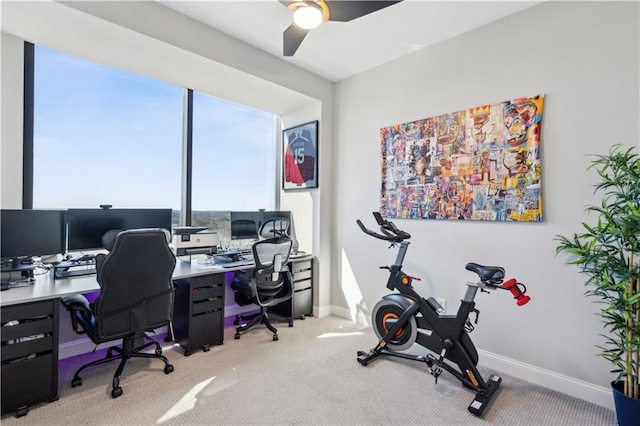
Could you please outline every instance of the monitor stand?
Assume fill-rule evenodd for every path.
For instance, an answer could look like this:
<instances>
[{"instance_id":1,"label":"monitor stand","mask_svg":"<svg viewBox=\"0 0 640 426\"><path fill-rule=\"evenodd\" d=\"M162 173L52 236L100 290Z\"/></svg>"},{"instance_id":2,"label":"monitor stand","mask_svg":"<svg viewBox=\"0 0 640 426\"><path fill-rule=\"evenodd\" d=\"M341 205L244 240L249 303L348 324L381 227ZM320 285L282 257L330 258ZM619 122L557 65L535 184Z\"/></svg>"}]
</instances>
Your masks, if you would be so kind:
<instances>
[{"instance_id":1,"label":"monitor stand","mask_svg":"<svg viewBox=\"0 0 640 426\"><path fill-rule=\"evenodd\" d=\"M21 264L21 258L13 258L10 264L5 264L0 268L0 272L18 272L33 271L37 267L33 264Z\"/></svg>"}]
</instances>

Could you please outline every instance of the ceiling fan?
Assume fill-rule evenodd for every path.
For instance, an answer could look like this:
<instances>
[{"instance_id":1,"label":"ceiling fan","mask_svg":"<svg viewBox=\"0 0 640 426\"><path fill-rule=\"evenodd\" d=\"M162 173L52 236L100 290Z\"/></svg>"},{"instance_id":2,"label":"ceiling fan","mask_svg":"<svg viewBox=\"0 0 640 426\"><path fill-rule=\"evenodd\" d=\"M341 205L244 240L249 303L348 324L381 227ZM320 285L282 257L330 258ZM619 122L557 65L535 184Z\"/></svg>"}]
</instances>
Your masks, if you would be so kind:
<instances>
[{"instance_id":1,"label":"ceiling fan","mask_svg":"<svg viewBox=\"0 0 640 426\"><path fill-rule=\"evenodd\" d=\"M280 0L280 2L293 12L293 23L284 31L283 38L283 56L293 56L299 47L309 30L315 28L324 22L330 21L347 22L377 11L400 2L401 1L379 1L331 0L301 1L284 1Z\"/></svg>"}]
</instances>

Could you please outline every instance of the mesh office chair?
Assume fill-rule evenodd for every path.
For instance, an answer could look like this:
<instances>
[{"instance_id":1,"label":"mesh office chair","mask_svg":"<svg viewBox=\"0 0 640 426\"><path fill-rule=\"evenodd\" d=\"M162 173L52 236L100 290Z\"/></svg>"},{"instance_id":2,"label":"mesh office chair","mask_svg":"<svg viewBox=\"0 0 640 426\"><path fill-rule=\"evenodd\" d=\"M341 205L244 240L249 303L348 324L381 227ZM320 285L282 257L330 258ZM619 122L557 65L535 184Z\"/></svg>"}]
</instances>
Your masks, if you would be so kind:
<instances>
[{"instance_id":1,"label":"mesh office chair","mask_svg":"<svg viewBox=\"0 0 640 426\"><path fill-rule=\"evenodd\" d=\"M278 236L290 236L289 228L290 226L290 222L288 218L282 217L274 217L265 220L261 225L258 234L259 238L262 239L272 238Z\"/></svg>"},{"instance_id":2,"label":"mesh office chair","mask_svg":"<svg viewBox=\"0 0 640 426\"><path fill-rule=\"evenodd\" d=\"M97 280L101 288L99 297L91 305L82 294L61 299L69 311L74 329L79 334L87 334L96 345L123 338L122 347L113 346L108 348L106 357L87 364L78 369L72 380L72 388L81 385L80 373L86 368L119 359L121 360L113 378L111 396L117 399L123 392L119 382L126 362L131 358L156 358L165 362L164 373L168 374L173 371L173 367L163 355L160 344L149 338L146 333L156 328L167 325L172 318L174 297L172 277L176 262L175 258L168 245L169 234L163 229L138 229L123 231L109 231L103 238L103 246L111 251L106 255L102 254L96 256ZM140 351L155 345L155 353L145 353ZM145 344L145 339L151 340Z\"/></svg>"},{"instance_id":3,"label":"mesh office chair","mask_svg":"<svg viewBox=\"0 0 640 426\"><path fill-rule=\"evenodd\" d=\"M235 300L240 305L257 304L260 308L260 313L250 317L236 316L234 324L238 325L241 319L251 319L248 323L237 328L234 338L239 339L242 333L258 323L263 323L273 334L273 341L278 340L277 330L270 321L267 308L285 301L291 299L293 291L292 277L287 265L292 243L290 238L286 236L279 236L259 241L251 245L255 264L255 268L248 278L238 274L231 286L235 293ZM293 318L287 318L290 327L293 327Z\"/></svg>"}]
</instances>

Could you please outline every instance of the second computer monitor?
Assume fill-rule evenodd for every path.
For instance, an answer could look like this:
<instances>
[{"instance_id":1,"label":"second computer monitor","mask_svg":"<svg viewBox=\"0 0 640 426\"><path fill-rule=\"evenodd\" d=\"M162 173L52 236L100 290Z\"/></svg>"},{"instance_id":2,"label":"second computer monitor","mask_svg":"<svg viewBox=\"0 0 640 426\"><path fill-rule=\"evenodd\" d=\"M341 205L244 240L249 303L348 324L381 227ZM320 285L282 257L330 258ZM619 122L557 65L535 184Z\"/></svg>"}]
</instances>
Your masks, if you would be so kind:
<instances>
[{"instance_id":1,"label":"second computer monitor","mask_svg":"<svg viewBox=\"0 0 640 426\"><path fill-rule=\"evenodd\" d=\"M258 238L258 232L261 221L262 223L263 212L257 211L231 211L230 215L231 240L253 240Z\"/></svg>"},{"instance_id":2,"label":"second computer monitor","mask_svg":"<svg viewBox=\"0 0 640 426\"><path fill-rule=\"evenodd\" d=\"M122 230L142 228L164 228L171 232L171 209L68 209L68 250L72 251L98 249L102 248L102 237L108 230Z\"/></svg>"},{"instance_id":3,"label":"second computer monitor","mask_svg":"<svg viewBox=\"0 0 640 426\"><path fill-rule=\"evenodd\" d=\"M65 252L66 212L61 210L9 210L3 209L0 213L0 222L1 226L0 233L1 240L0 245L0 255L1 259L49 255Z\"/></svg>"}]
</instances>

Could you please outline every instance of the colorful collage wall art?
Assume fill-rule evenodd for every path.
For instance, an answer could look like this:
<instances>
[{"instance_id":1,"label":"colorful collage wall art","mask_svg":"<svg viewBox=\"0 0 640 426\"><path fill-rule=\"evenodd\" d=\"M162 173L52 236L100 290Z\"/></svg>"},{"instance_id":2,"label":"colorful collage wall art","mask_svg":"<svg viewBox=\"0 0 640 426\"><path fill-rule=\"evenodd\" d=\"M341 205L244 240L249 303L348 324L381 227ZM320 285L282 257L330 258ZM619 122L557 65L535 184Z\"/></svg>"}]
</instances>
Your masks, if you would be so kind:
<instances>
[{"instance_id":1,"label":"colorful collage wall art","mask_svg":"<svg viewBox=\"0 0 640 426\"><path fill-rule=\"evenodd\" d=\"M388 218L466 220L542 222L540 140L544 95L501 102L387 127L381 129L381 165L382 171L381 214Z\"/></svg>"}]
</instances>

